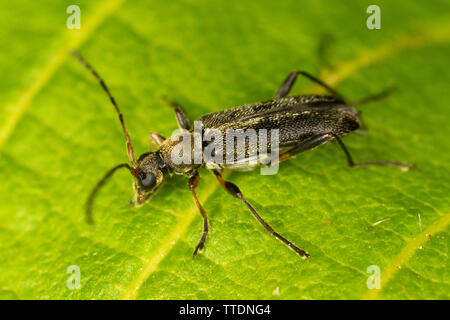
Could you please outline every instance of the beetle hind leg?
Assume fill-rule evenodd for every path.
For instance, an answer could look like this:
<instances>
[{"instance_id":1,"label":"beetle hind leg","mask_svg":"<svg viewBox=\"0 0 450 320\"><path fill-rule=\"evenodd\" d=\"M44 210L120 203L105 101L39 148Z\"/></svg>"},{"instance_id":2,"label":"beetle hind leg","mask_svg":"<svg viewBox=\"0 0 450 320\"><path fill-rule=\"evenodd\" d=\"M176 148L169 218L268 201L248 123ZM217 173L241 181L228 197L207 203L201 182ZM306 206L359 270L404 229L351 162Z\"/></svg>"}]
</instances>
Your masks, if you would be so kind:
<instances>
[{"instance_id":1,"label":"beetle hind leg","mask_svg":"<svg viewBox=\"0 0 450 320\"><path fill-rule=\"evenodd\" d=\"M344 144L339 136L333 133L324 134L313 136L304 141L290 149L279 155L279 158L274 162L281 162L289 159L300 153L316 147L333 139L334 138L338 143L340 147L343 151L345 153L348 165L350 168L370 165L387 165L399 167L402 170L406 171L410 169L415 167L415 165L410 163L404 163L392 161L383 160L362 162L357 163L353 161L352 157L350 153Z\"/></svg>"},{"instance_id":2,"label":"beetle hind leg","mask_svg":"<svg viewBox=\"0 0 450 320\"><path fill-rule=\"evenodd\" d=\"M290 149L280 154L278 158L273 161L272 164L278 163L290 159L298 154L316 147L329 141L334 137L330 134L321 134L319 135L315 135L307 139L296 145Z\"/></svg>"},{"instance_id":3,"label":"beetle hind leg","mask_svg":"<svg viewBox=\"0 0 450 320\"><path fill-rule=\"evenodd\" d=\"M404 163L392 161L382 160L373 161L361 162L358 163L354 162L352 158L350 153L342 141L341 138L334 134L333 135L334 137L343 151L345 153L348 165L350 168L363 166L370 165L387 165L399 167L402 171L406 171L412 168L417 167L413 164L409 163Z\"/></svg>"}]
</instances>

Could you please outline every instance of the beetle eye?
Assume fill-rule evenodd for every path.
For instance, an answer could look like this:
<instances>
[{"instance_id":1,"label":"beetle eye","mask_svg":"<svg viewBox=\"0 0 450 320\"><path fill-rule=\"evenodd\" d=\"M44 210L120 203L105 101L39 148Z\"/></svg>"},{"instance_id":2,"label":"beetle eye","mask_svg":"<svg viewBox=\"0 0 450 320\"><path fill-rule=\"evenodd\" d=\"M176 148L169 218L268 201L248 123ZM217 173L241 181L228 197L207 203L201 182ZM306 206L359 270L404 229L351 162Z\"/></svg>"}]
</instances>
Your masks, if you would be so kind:
<instances>
[{"instance_id":1,"label":"beetle eye","mask_svg":"<svg viewBox=\"0 0 450 320\"><path fill-rule=\"evenodd\" d=\"M156 181L156 176L152 173L140 172L139 176L141 185L145 188L148 189L154 186Z\"/></svg>"}]
</instances>

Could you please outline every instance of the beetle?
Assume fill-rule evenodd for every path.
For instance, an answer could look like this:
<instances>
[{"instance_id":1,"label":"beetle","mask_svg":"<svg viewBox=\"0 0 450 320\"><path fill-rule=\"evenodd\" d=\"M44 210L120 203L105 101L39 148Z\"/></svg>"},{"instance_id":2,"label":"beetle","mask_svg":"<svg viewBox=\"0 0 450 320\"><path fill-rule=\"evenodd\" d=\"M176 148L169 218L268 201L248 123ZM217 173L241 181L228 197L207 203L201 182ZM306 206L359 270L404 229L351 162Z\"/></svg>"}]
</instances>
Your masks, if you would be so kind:
<instances>
[{"instance_id":1,"label":"beetle","mask_svg":"<svg viewBox=\"0 0 450 320\"><path fill-rule=\"evenodd\" d=\"M406 170L414 164L382 160L355 163L341 138L360 128L361 123L358 111L344 99L342 95L321 80L304 71L293 71L285 79L272 100L250 104L208 114L198 119L203 124L203 130L212 129L218 130L224 134L227 129L260 129L275 128L279 130L279 145L281 152L275 162L281 162L291 158L298 154L336 139L344 153L349 167L355 167L369 165L392 165ZM93 189L86 202L86 219L88 223L93 224L92 211L94 198L99 190L118 169L125 168L129 170L134 179L133 184L135 195L134 202L138 207L149 200L161 187L165 177L175 174L185 175L188 179L188 185L196 205L203 219L203 233L193 252L194 258L204 246L209 229L207 214L199 201L195 190L201 180L197 169L206 168L211 170L222 187L233 196L241 200L257 220L265 229L304 259L309 258L309 254L278 233L264 221L235 184L222 178L221 170L226 168L235 169L236 165L216 164L207 161L178 164L173 161L171 154L178 140L176 135L167 139L155 132L150 133L150 142L158 144L159 150L144 153L136 160L134 155L133 146L121 112L114 98L103 80L78 52L71 52L97 80L108 96L118 115L125 138L127 152L130 163L122 163L109 170ZM329 95L307 95L289 96L289 92L300 74L328 91ZM166 100L174 109L178 126L189 135L194 135L189 120L182 109L175 101ZM361 103L379 99L390 93L386 91L379 94L360 100Z\"/></svg>"}]
</instances>

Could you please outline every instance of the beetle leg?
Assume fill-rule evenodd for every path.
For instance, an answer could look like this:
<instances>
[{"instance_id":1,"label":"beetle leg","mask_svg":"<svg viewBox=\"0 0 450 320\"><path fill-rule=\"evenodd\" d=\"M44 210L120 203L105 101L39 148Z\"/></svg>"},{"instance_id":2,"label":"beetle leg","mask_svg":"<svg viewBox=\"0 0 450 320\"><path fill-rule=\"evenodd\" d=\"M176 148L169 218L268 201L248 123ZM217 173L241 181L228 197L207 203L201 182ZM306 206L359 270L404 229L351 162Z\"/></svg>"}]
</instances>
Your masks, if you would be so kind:
<instances>
[{"instance_id":1,"label":"beetle leg","mask_svg":"<svg viewBox=\"0 0 450 320\"><path fill-rule=\"evenodd\" d=\"M279 155L279 158L274 160L272 163L273 164L284 161L300 153L305 151L316 147L326 142L331 140L334 136L331 134L323 134L321 135L316 135L309 138L305 140L299 144L288 150Z\"/></svg>"},{"instance_id":2,"label":"beetle leg","mask_svg":"<svg viewBox=\"0 0 450 320\"><path fill-rule=\"evenodd\" d=\"M277 92L275 96L276 99L286 97L289 93L295 82L298 76L298 75L302 75L312 81L319 85L331 93L335 98L339 100L343 103L345 103L345 99L335 90L322 81L315 77L304 71L292 71L287 77Z\"/></svg>"},{"instance_id":3,"label":"beetle leg","mask_svg":"<svg viewBox=\"0 0 450 320\"><path fill-rule=\"evenodd\" d=\"M190 127L190 122L188 118L178 103L166 97L163 97L163 100L173 107L175 112L176 119L179 127L183 129L189 130L191 126Z\"/></svg>"},{"instance_id":4,"label":"beetle leg","mask_svg":"<svg viewBox=\"0 0 450 320\"><path fill-rule=\"evenodd\" d=\"M298 73L294 71L295 72L291 72L286 78L278 90L275 96L275 99L280 98L282 98L288 95L296 80L298 75Z\"/></svg>"},{"instance_id":5,"label":"beetle leg","mask_svg":"<svg viewBox=\"0 0 450 320\"><path fill-rule=\"evenodd\" d=\"M299 248L291 242L279 234L263 220L252 206L248 202L244 197L241 192L239 188L234 184L228 181L224 180L220 172L216 170L212 170L218 181L222 186L225 190L233 196L241 200L247 207L260 224L271 234L281 241L286 245L293 250L304 259L311 257L307 252Z\"/></svg>"},{"instance_id":6,"label":"beetle leg","mask_svg":"<svg viewBox=\"0 0 450 320\"><path fill-rule=\"evenodd\" d=\"M150 148L152 152L153 150L153 143L157 143L155 144L159 147L166 139L166 138L159 134L155 132L151 132L149 138Z\"/></svg>"},{"instance_id":7,"label":"beetle leg","mask_svg":"<svg viewBox=\"0 0 450 320\"><path fill-rule=\"evenodd\" d=\"M389 165L398 167L405 171L415 166L414 164L397 162L384 160L372 161L363 162L355 163L352 158L348 150L342 141L337 135L333 134L334 137L337 141L339 145L344 152L346 156L348 165L350 167L355 167L369 165Z\"/></svg>"},{"instance_id":8,"label":"beetle leg","mask_svg":"<svg viewBox=\"0 0 450 320\"><path fill-rule=\"evenodd\" d=\"M205 211L200 203L196 194L195 189L198 186L200 178L198 172L195 172L189 179L188 184L193 196L196 205L203 218L203 232L202 236L197 245L195 248L193 255L194 257L196 256L198 251L202 249L203 249L209 229L208 227L208 223L206 211Z\"/></svg>"}]
</instances>

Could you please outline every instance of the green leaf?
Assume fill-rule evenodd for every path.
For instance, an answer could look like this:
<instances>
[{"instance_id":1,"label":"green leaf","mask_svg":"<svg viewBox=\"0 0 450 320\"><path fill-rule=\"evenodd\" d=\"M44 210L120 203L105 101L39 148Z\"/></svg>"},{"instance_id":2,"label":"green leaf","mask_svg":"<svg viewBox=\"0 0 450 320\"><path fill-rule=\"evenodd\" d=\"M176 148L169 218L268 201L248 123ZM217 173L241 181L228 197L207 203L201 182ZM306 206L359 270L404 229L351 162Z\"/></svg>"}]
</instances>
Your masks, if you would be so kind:
<instances>
[{"instance_id":1,"label":"green leaf","mask_svg":"<svg viewBox=\"0 0 450 320\"><path fill-rule=\"evenodd\" d=\"M446 62L450 53L449 1L410 2L406 7L402 1L192 1L75 1L81 8L81 30L66 29L66 3L47 0L32 3L24 0L1 2L0 64L2 103L0 109L0 298L29 299L352 299L368 298L407 299L450 299L449 229L450 131L448 124L448 97L450 78ZM67 52L70 48L79 50L105 79L121 108L138 154L148 151L148 135L151 130L168 137L176 127L173 111L159 99L165 94L182 105L191 119L236 105L271 99L285 76L292 70L302 69L318 75L352 101L396 84L398 90L386 100L361 107L369 130L366 136L350 135L343 140L357 161L383 159L414 162L419 168L405 172L389 167L364 167L348 170L341 150L333 142L281 164L278 175L262 176L258 171L226 173L273 228L311 254L311 259L304 261L263 230L240 201L228 195L205 169L197 192L210 218L211 230L204 250L193 260L192 252L202 232L202 223L183 176L169 178L161 192L142 208L128 208L127 203L133 196L129 172L118 172L100 193L95 203L96 227L90 228L84 222L83 205L90 190L109 168L127 160L123 137L115 112L93 77ZM367 5L377 3L381 9L381 30L366 29ZM368 267L374 265L381 269L381 289L367 289ZM81 289L69 290L67 267L74 265L81 269ZM293 90L295 94L316 92L318 88L301 79ZM322 39L329 39L328 68L317 54Z\"/></svg>"}]
</instances>

